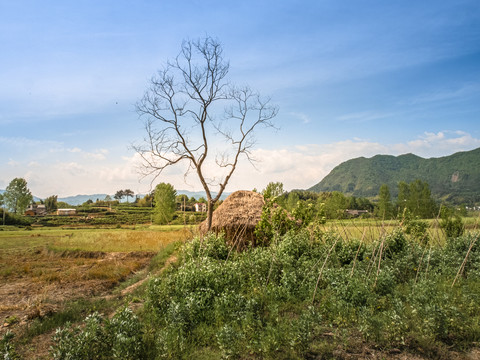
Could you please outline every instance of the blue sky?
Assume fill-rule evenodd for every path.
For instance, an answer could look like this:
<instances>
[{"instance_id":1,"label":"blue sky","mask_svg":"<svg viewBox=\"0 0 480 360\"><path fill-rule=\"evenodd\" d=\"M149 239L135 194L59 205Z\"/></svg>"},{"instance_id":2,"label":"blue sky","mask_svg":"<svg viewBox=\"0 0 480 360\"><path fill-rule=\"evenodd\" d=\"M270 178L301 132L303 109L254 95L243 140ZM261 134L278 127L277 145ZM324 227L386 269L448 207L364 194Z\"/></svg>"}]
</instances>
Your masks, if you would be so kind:
<instances>
[{"instance_id":1,"label":"blue sky","mask_svg":"<svg viewBox=\"0 0 480 360\"><path fill-rule=\"evenodd\" d=\"M250 85L278 105L280 110L275 120L278 131L258 131L255 156L259 161L255 169L244 162L233 177L227 190L262 188L270 181L282 181L287 189L310 187L319 181L336 165L351 158L379 154L397 155L410 152L425 157L437 157L480 147L480 1L470 1L245 1L237 2L215 1L0 1L0 189L4 189L14 177L25 177L33 193L40 197L112 192L129 187L136 193L150 191L150 180L140 178L136 169L138 158L130 146L144 136L142 124L134 110L134 105L141 97L151 76L179 51L183 39L195 39L207 34L220 40L230 64L229 78L233 83ZM185 180L179 167L165 173L157 180L171 183L178 189L201 190L194 178Z\"/></svg>"}]
</instances>

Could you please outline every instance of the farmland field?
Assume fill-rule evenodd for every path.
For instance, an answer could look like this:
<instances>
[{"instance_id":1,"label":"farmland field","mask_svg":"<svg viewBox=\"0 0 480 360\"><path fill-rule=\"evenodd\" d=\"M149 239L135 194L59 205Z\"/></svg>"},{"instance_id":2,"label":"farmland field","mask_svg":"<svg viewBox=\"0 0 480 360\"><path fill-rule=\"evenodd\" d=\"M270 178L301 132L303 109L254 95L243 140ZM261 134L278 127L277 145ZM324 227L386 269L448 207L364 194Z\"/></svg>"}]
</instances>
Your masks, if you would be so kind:
<instances>
[{"instance_id":1,"label":"farmland field","mask_svg":"<svg viewBox=\"0 0 480 360\"><path fill-rule=\"evenodd\" d=\"M118 284L139 274L145 277L157 255L173 244L185 241L192 236L191 229L181 226L146 226L117 229L50 229L46 228L31 230L15 228L3 228L0 233L0 315L2 323L0 327L0 337L10 330L21 335L34 322L64 311L65 304L81 299L92 299L105 297Z\"/></svg>"},{"instance_id":2,"label":"farmland field","mask_svg":"<svg viewBox=\"0 0 480 360\"><path fill-rule=\"evenodd\" d=\"M369 243L375 241L386 234L388 234L402 226L400 220L392 220L364 219L359 218L357 219L331 220L326 222L321 228L324 232L332 231L340 235L344 240L361 239L365 242ZM446 240L446 236L444 231L440 226L438 219L431 219L427 220L423 220L427 225L427 231L430 241L435 244L444 244ZM467 217L463 219L466 232L475 231L480 228L480 217Z\"/></svg>"},{"instance_id":3,"label":"farmland field","mask_svg":"<svg viewBox=\"0 0 480 360\"><path fill-rule=\"evenodd\" d=\"M233 253L222 236L197 237L191 227L134 225L115 228L94 228L4 227L0 232L0 314L4 323L0 335L13 331L16 335L14 343L21 358L51 359L50 348L60 357L77 352L89 354L91 346L98 346L108 359L112 358L110 348L121 334L130 330L128 351L136 351L135 359L176 358L240 358L263 359L338 358L407 359L436 358L473 359L479 356L480 322L478 281L480 265L477 218L465 220L466 234L457 238L448 237L435 220L413 221L424 226L422 234L407 233L405 224L395 220L354 219L330 221L315 228L296 229L261 247ZM163 273L164 265L173 261L175 265Z\"/></svg>"}]
</instances>

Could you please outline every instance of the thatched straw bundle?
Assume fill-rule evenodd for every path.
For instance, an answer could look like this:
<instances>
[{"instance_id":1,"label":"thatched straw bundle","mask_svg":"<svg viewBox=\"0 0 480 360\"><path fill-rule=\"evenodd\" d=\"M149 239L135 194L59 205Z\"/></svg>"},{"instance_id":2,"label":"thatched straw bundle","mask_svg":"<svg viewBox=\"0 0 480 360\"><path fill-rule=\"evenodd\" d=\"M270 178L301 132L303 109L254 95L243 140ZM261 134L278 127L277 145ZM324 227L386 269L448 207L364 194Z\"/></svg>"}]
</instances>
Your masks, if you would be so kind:
<instances>
[{"instance_id":1,"label":"thatched straw bundle","mask_svg":"<svg viewBox=\"0 0 480 360\"><path fill-rule=\"evenodd\" d=\"M217 234L223 232L230 244L240 249L245 247L250 243L255 247L255 237L254 233L255 227L260 220L264 203L264 199L261 194L251 191L242 191L233 192L213 213L212 220L212 226L211 230ZM206 220L200 224L200 233L206 233L207 225Z\"/></svg>"}]
</instances>

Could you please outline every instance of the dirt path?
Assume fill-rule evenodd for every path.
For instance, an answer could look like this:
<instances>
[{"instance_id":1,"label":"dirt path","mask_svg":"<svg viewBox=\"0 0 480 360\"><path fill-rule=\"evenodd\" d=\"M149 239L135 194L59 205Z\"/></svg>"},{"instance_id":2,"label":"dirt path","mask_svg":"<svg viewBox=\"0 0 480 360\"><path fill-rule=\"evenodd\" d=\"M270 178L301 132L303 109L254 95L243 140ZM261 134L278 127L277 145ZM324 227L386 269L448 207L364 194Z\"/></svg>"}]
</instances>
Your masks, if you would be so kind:
<instances>
[{"instance_id":1,"label":"dirt path","mask_svg":"<svg viewBox=\"0 0 480 360\"><path fill-rule=\"evenodd\" d=\"M61 310L65 301L84 298L112 300L121 299L131 294L152 277L159 274L178 259L173 254L169 257L162 268L152 274L148 274L145 270L154 254L122 253L104 253L96 257L92 257L93 261L86 261L76 258L76 262L68 261L62 263L62 259L46 259L55 264L56 272L62 272L75 273L76 281L60 281L42 282L27 276L19 276L8 279L0 284L0 338L8 331L12 331L19 336L24 332L32 321L39 318L46 318ZM119 292L115 292L115 283L110 278L102 279L89 278L88 274L93 270L100 271L101 267L105 266L106 271L114 271L133 259L136 266L129 267L136 270L130 272L130 276L143 272L146 276ZM34 337L28 345L17 349L21 357L27 359L49 359L49 349L52 344L52 337L55 329L47 333ZM68 268L62 267L68 264ZM113 312L109 315L113 316Z\"/></svg>"},{"instance_id":2,"label":"dirt path","mask_svg":"<svg viewBox=\"0 0 480 360\"><path fill-rule=\"evenodd\" d=\"M147 281L153 276L157 276L163 272L171 264L176 262L178 257L174 254L172 254L165 262L164 266L156 272L154 274L150 274L144 278L137 282L129 286L121 291L120 295L123 297L133 292L139 287Z\"/></svg>"},{"instance_id":3,"label":"dirt path","mask_svg":"<svg viewBox=\"0 0 480 360\"><path fill-rule=\"evenodd\" d=\"M163 272L171 264L177 261L177 256L173 253L165 262L162 268L161 268L154 273L147 274L145 277L130 285L124 289L120 291L119 295L111 294L112 293L100 297L109 300L118 297L122 298L134 292L138 288L152 278L152 277L157 276Z\"/></svg>"}]
</instances>

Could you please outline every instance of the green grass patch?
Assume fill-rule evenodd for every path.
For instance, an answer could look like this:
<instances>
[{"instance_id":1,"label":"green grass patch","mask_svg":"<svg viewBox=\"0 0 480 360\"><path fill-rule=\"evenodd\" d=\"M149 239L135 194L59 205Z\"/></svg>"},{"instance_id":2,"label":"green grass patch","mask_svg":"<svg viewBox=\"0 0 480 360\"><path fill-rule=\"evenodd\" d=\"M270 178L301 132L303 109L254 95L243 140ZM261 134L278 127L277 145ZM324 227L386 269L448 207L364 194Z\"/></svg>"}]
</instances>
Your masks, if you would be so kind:
<instances>
[{"instance_id":1,"label":"green grass patch","mask_svg":"<svg viewBox=\"0 0 480 360\"><path fill-rule=\"evenodd\" d=\"M81 321L89 314L93 312L107 313L121 305L122 300L116 299L108 300L102 299L92 300L83 298L66 302L62 307L63 309L49 316L42 318L38 318L31 322L27 327L21 338L17 339L20 343L27 344L35 337L49 332L57 328L64 326L69 323L75 323Z\"/></svg>"}]
</instances>

